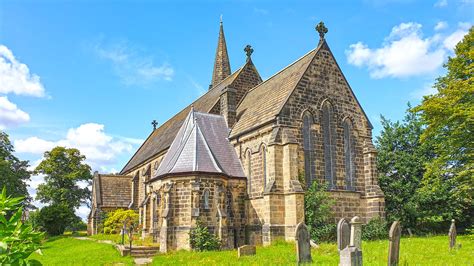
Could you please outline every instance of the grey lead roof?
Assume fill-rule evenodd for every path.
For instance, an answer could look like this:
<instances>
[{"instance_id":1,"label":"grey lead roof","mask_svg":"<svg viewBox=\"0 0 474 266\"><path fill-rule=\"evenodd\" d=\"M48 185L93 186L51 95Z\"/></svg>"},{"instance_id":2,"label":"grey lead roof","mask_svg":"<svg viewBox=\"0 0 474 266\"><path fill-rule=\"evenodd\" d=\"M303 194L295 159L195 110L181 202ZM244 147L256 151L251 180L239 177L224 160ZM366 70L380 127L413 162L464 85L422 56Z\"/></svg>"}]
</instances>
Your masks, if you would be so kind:
<instances>
[{"instance_id":1,"label":"grey lead roof","mask_svg":"<svg viewBox=\"0 0 474 266\"><path fill-rule=\"evenodd\" d=\"M228 136L229 130L225 120L222 116L197 112L192 109L187 116L159 167L154 174L154 178L170 174L189 173L193 172L208 173L217 173L226 175L232 177L245 177L241 164L234 149L228 140Z\"/></svg>"}]
</instances>

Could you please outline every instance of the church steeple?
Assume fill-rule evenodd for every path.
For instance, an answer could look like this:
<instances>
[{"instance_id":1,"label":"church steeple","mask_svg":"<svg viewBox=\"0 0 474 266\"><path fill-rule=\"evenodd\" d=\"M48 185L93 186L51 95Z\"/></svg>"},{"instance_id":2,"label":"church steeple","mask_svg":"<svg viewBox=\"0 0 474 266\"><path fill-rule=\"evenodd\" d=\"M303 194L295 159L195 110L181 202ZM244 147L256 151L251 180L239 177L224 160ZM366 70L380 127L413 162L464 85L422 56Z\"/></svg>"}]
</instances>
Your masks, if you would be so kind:
<instances>
[{"instance_id":1,"label":"church steeple","mask_svg":"<svg viewBox=\"0 0 474 266\"><path fill-rule=\"evenodd\" d=\"M221 15L220 28L217 47L214 66L212 80L210 87L211 88L223 80L231 74L230 64L228 55L227 50L223 27L222 17Z\"/></svg>"}]
</instances>

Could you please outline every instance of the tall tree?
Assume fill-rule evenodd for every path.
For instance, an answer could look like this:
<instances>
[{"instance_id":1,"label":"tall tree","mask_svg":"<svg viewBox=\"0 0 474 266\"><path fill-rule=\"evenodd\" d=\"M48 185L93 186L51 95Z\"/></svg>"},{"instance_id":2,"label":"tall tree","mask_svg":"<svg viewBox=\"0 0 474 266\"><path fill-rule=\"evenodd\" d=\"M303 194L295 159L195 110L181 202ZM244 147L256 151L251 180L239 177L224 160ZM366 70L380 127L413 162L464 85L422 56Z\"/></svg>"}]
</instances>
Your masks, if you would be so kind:
<instances>
[{"instance_id":1,"label":"tall tree","mask_svg":"<svg viewBox=\"0 0 474 266\"><path fill-rule=\"evenodd\" d=\"M26 200L22 201L25 205L29 203L31 199L29 196L27 188L27 182L30 178L30 173L27 169L29 165L28 166L28 161L22 161L13 155L14 148L9 139L8 135L4 132L0 131L0 188L5 187L8 194L14 197L22 197Z\"/></svg>"},{"instance_id":2,"label":"tall tree","mask_svg":"<svg viewBox=\"0 0 474 266\"><path fill-rule=\"evenodd\" d=\"M419 113L422 120L427 126L421 138L422 142L433 141L435 150L438 155L435 159L428 163L420 191L421 204L425 206L423 215L427 223L451 219L453 218L468 223L472 223L474 214L473 202L474 184L474 79L473 75L474 69L474 27L472 27L464 38L455 48L455 57L449 58L445 66L447 73L438 79L434 86L438 92L431 96L425 97L420 105L413 110Z\"/></svg>"},{"instance_id":3,"label":"tall tree","mask_svg":"<svg viewBox=\"0 0 474 266\"><path fill-rule=\"evenodd\" d=\"M410 106L403 121L392 122L382 117L382 130L376 141L376 146L378 151L377 162L377 166L379 174L379 183L385 195L385 199L387 218L389 222L397 220L401 221L405 228L415 228L417 223L419 207L416 193L419 187L425 171L425 164L434 157L432 143L428 142L421 143L420 138L424 130L423 126L418 115L410 112Z\"/></svg>"},{"instance_id":4,"label":"tall tree","mask_svg":"<svg viewBox=\"0 0 474 266\"><path fill-rule=\"evenodd\" d=\"M45 179L46 183L39 185L37 191L37 199L44 203L48 203L58 205L65 205L72 209L79 207L81 203L87 203L91 193L88 187L82 188L78 185L79 181L91 182L92 178L90 165L84 164L85 156L80 154L79 150L73 148L55 147L51 151L45 152L43 161L39 164L35 170L38 173L45 175Z\"/></svg>"}]
</instances>

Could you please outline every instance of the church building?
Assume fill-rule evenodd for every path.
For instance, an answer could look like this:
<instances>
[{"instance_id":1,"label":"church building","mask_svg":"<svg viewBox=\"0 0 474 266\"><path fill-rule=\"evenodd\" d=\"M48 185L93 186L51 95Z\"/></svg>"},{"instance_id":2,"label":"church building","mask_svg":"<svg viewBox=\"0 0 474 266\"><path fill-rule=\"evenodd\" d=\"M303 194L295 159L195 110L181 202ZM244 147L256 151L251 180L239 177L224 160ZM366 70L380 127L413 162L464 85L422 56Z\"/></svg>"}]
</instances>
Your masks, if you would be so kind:
<instances>
[{"instance_id":1,"label":"church building","mask_svg":"<svg viewBox=\"0 0 474 266\"><path fill-rule=\"evenodd\" d=\"M374 217L384 217L384 196L378 184L376 168L376 152L372 140L372 126L335 59L325 39L327 29L321 21L316 28L320 38L315 48L263 82L251 57L253 50L249 44L244 49L247 58L245 64L235 71L231 71L222 21L221 21L211 84L207 92L159 127L153 122L154 130L119 173L115 175L95 174L93 182L92 207L89 217L89 234L100 233L100 222L106 213L119 208L136 210L139 214L142 236L152 236L162 251L190 248L189 233L199 221L219 237L223 248L235 248L244 244L269 244L276 239L294 240L296 225L304 220L304 197L306 189L314 182L325 183L335 202L333 209L334 219L358 215L365 223Z\"/></svg>"}]
</instances>

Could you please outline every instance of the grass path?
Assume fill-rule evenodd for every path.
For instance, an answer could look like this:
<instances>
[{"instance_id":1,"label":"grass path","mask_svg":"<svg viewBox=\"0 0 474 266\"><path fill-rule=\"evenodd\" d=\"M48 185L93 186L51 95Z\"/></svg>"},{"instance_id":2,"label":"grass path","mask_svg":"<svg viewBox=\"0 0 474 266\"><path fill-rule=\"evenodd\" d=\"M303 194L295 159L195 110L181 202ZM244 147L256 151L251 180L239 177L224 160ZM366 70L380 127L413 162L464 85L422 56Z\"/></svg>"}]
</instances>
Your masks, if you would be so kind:
<instances>
[{"instance_id":1,"label":"grass path","mask_svg":"<svg viewBox=\"0 0 474 266\"><path fill-rule=\"evenodd\" d=\"M121 263L125 265L133 265L133 259L129 257L121 257L119 253L112 244L99 243L94 241L77 239L70 237L56 237L50 239L44 243L44 246L41 250L43 255L34 253L29 257L39 261L44 265L112 265Z\"/></svg>"}]
</instances>

